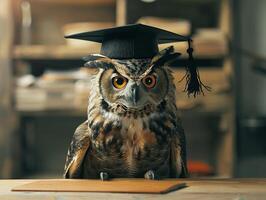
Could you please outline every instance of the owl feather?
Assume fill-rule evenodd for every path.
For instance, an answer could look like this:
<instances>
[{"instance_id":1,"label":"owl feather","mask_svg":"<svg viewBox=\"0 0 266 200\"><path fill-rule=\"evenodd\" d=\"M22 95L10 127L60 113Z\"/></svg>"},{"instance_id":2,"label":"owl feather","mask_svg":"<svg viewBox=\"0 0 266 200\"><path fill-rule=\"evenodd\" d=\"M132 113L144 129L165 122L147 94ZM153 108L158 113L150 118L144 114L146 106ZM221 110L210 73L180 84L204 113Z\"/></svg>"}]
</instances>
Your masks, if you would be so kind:
<instances>
[{"instance_id":1,"label":"owl feather","mask_svg":"<svg viewBox=\"0 0 266 200\"><path fill-rule=\"evenodd\" d=\"M88 149L90 145L90 140L88 130L89 132L88 125L87 127L88 122L87 121L83 123L76 129L76 130L73 136L72 141L70 145L70 147L68 151L65 165L64 174L64 178L69 178L80 177L80 176L82 165L83 160Z\"/></svg>"},{"instance_id":2,"label":"owl feather","mask_svg":"<svg viewBox=\"0 0 266 200\"><path fill-rule=\"evenodd\" d=\"M184 132L178 115L178 111L175 103L175 87L173 83L173 77L167 64L181 55L173 52L173 47L169 47L159 53L151 59L146 59L115 60L99 54L94 54L85 58L87 67L94 67L101 68L93 80L91 93L89 98L88 115L88 119L78 127L74 134L67 156L64 174L64 178L98 178L143 177L151 179L159 178L180 177L187 177L185 137ZM121 78L120 82L126 80L128 81L124 89L114 89L110 81L114 75ZM152 90L148 90L144 84L149 84L152 78L156 77L159 79ZM131 95L137 95L139 103L137 107L131 105ZM139 93L132 92L138 87ZM150 78L148 82L144 82L148 78ZM141 102L150 102L142 104ZM152 75L156 72L156 76Z\"/></svg>"}]
</instances>

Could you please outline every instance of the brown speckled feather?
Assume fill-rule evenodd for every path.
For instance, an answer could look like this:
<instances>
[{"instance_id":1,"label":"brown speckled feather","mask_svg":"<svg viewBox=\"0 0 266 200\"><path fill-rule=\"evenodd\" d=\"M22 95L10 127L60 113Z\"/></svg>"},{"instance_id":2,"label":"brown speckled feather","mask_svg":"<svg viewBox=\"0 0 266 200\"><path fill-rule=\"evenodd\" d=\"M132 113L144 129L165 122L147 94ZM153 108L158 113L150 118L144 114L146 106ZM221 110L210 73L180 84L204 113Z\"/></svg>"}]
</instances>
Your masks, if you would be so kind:
<instances>
[{"instance_id":1,"label":"brown speckled feather","mask_svg":"<svg viewBox=\"0 0 266 200\"><path fill-rule=\"evenodd\" d=\"M186 160L186 154L185 137L184 132L182 127L180 127L179 130L177 128L175 133L171 140L171 176L172 178L176 178L180 177L183 178L188 177L187 165ZM178 173L178 171L180 172L182 173Z\"/></svg>"},{"instance_id":2,"label":"brown speckled feather","mask_svg":"<svg viewBox=\"0 0 266 200\"><path fill-rule=\"evenodd\" d=\"M64 174L64 178L79 178L80 176L83 160L89 147L90 143L89 133L88 126L88 122L86 121L80 125L76 130L75 132L68 151L65 165Z\"/></svg>"}]
</instances>

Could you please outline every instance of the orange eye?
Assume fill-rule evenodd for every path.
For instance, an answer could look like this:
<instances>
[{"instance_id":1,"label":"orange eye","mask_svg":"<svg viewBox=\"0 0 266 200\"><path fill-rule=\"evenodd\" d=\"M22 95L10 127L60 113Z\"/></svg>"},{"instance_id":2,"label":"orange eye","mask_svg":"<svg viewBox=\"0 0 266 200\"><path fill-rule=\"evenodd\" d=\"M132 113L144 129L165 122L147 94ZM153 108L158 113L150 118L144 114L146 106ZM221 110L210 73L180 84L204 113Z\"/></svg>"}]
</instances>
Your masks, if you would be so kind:
<instances>
[{"instance_id":1,"label":"orange eye","mask_svg":"<svg viewBox=\"0 0 266 200\"><path fill-rule=\"evenodd\" d=\"M156 77L153 75L150 75L146 76L146 77L142 79L143 84L148 88L153 88L155 86L156 82Z\"/></svg>"},{"instance_id":2,"label":"orange eye","mask_svg":"<svg viewBox=\"0 0 266 200\"><path fill-rule=\"evenodd\" d=\"M122 76L116 76L112 78L112 83L114 87L118 89L122 89L126 86L127 82L127 79Z\"/></svg>"}]
</instances>

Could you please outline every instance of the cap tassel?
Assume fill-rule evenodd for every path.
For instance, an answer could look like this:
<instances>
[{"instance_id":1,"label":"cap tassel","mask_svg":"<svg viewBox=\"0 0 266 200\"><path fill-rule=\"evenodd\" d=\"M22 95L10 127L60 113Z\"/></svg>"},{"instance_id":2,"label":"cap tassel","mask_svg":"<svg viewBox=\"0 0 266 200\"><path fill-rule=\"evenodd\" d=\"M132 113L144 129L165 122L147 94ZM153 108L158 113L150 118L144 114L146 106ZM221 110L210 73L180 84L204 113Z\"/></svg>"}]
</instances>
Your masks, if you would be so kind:
<instances>
[{"instance_id":1,"label":"cap tassel","mask_svg":"<svg viewBox=\"0 0 266 200\"><path fill-rule=\"evenodd\" d=\"M200 94L203 94L204 96L203 87L207 90L210 91L211 88L203 84L200 79L199 72L196 65L194 61L193 54L192 41L190 38L188 41L188 47L187 52L189 56L188 60L188 64L186 69L186 73L184 77L179 81L182 81L185 77L186 79L186 85L184 91L186 91L188 95L193 94L194 98L195 97Z\"/></svg>"}]
</instances>

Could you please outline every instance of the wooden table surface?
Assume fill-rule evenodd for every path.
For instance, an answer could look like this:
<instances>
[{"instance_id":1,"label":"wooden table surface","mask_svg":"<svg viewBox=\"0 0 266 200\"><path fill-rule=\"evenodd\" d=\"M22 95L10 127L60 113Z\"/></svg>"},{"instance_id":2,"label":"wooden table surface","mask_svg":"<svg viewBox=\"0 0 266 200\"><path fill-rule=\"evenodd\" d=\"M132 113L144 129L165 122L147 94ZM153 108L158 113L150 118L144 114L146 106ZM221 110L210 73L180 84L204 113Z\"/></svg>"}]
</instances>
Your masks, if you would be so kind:
<instances>
[{"instance_id":1,"label":"wooden table surface","mask_svg":"<svg viewBox=\"0 0 266 200\"><path fill-rule=\"evenodd\" d=\"M185 182L188 187L166 194L127 194L113 193L75 192L12 192L11 189L19 185L28 183L40 180L35 180L0 180L0 200L15 200L19 199L26 200L36 200L34 199L43 200L74 200L79 199L84 200L88 199L93 200L91 199L103 200L101 199L115 200L119 199L134 200L144 199L151 200L159 200L163 199L170 200L174 199L197 200L207 200L211 199L218 200L266 200L266 179L217 179L213 180L201 179L180 179L180 182Z\"/></svg>"}]
</instances>

